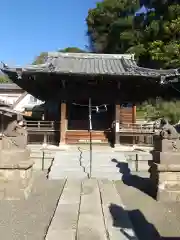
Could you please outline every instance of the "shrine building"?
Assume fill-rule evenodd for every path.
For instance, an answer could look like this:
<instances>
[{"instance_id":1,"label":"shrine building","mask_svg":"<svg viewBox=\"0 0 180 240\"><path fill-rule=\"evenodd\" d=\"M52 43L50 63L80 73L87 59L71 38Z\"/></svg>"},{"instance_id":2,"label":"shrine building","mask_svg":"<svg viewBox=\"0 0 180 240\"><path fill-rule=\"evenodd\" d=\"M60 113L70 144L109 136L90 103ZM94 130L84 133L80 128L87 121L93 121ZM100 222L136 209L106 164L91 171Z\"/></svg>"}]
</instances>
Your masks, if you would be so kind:
<instances>
[{"instance_id":1,"label":"shrine building","mask_svg":"<svg viewBox=\"0 0 180 240\"><path fill-rule=\"evenodd\" d=\"M144 101L150 98L155 98L158 96L164 97L177 94L169 85L164 83L176 81L179 75L178 69L160 70L151 69L139 67L134 59L134 55L128 54L104 54L82 53L65 53L56 52L48 54L44 64L36 65L32 65L25 67L11 67L4 65L1 70L8 75L10 79L20 87L37 98L46 102L45 106L44 119L57 122L56 129L59 133L57 142L61 145L89 142L89 103L91 103L92 117L92 141L102 143L108 143L119 144L119 140L116 137L116 133L122 124L131 124L136 123L136 104Z\"/></svg>"}]
</instances>

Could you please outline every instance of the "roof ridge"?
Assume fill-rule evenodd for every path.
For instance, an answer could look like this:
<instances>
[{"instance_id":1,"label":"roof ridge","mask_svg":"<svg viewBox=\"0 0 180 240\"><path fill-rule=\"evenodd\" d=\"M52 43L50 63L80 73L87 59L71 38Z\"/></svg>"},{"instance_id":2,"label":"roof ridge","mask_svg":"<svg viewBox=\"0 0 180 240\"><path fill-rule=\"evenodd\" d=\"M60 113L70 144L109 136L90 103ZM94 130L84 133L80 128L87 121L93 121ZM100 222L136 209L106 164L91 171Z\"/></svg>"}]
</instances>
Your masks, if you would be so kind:
<instances>
[{"instance_id":1,"label":"roof ridge","mask_svg":"<svg viewBox=\"0 0 180 240\"><path fill-rule=\"evenodd\" d=\"M119 59L126 58L124 59L134 60L134 54L105 54L89 53L70 53L54 52L49 52L48 54L48 58L56 58L60 57L67 58L73 58L78 59L76 58L91 59Z\"/></svg>"}]
</instances>

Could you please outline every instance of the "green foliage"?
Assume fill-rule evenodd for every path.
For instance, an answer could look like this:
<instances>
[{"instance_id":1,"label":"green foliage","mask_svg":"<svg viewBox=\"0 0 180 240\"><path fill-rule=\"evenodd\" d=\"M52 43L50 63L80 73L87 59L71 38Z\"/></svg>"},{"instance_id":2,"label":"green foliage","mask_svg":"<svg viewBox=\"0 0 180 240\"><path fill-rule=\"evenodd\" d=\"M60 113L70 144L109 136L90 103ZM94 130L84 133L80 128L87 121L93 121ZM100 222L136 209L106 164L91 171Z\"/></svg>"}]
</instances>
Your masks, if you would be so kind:
<instances>
[{"instance_id":1,"label":"green foliage","mask_svg":"<svg viewBox=\"0 0 180 240\"><path fill-rule=\"evenodd\" d=\"M156 99L158 100L149 100L143 103L139 106L137 107L137 111L144 112L144 118L148 120L154 120L158 118L164 117L168 119L170 123L174 124L180 121L180 101L175 101L177 100L171 101L164 101L160 99Z\"/></svg>"},{"instance_id":2,"label":"green foliage","mask_svg":"<svg viewBox=\"0 0 180 240\"><path fill-rule=\"evenodd\" d=\"M92 50L96 52L111 53L122 53L132 45L136 43L136 39L132 36L134 35L133 30L133 14L137 8L138 4L138 0L105 0L102 2L98 2L95 8L89 10L87 19L86 20L88 27L88 34L90 42L90 46Z\"/></svg>"},{"instance_id":3,"label":"green foliage","mask_svg":"<svg viewBox=\"0 0 180 240\"><path fill-rule=\"evenodd\" d=\"M8 77L4 75L0 75L0 84L3 83L7 83L11 82L9 78Z\"/></svg>"},{"instance_id":4,"label":"green foliage","mask_svg":"<svg viewBox=\"0 0 180 240\"><path fill-rule=\"evenodd\" d=\"M38 56L37 56L32 64L35 65L41 64L45 63L46 58L48 54L47 52L43 52Z\"/></svg>"},{"instance_id":5,"label":"green foliage","mask_svg":"<svg viewBox=\"0 0 180 240\"><path fill-rule=\"evenodd\" d=\"M111 53L135 53L136 57L142 65L147 65L151 67L154 62L156 66L166 68L175 68L180 66L180 4L179 0L151 0L148 8L155 8L155 12L150 12L146 17L142 16L134 17L135 11L139 9L138 1L134 0L133 1L127 0L105 0L96 4L96 8L89 10L87 20L88 30L87 35L88 33L91 48L94 52Z\"/></svg>"},{"instance_id":6,"label":"green foliage","mask_svg":"<svg viewBox=\"0 0 180 240\"><path fill-rule=\"evenodd\" d=\"M64 52L65 54L65 52L76 53L85 53L86 51L76 47L70 47L66 48L58 51L60 52Z\"/></svg>"},{"instance_id":7,"label":"green foliage","mask_svg":"<svg viewBox=\"0 0 180 240\"><path fill-rule=\"evenodd\" d=\"M48 52L42 52L37 58L36 56L34 63L33 61L33 65L40 64L46 63L45 62L48 55ZM70 47L63 49L57 51L59 52L64 52L62 53L68 52L77 53L81 53L85 52L85 51L79 48L75 47Z\"/></svg>"}]
</instances>

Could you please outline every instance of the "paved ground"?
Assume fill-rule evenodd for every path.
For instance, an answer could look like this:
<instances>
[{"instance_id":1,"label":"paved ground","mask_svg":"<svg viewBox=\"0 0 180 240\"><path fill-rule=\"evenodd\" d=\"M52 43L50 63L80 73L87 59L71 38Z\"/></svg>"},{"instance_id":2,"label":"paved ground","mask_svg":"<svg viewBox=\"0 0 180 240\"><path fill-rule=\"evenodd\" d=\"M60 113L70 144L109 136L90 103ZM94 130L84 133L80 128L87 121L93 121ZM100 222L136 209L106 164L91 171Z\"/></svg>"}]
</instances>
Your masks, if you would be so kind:
<instances>
[{"instance_id":1,"label":"paved ground","mask_svg":"<svg viewBox=\"0 0 180 240\"><path fill-rule=\"evenodd\" d=\"M115 184L118 192L121 196L122 200L126 207L126 210L134 227L134 229L139 239L140 240L157 240L162 239L166 240L171 239L180 239L180 203L163 203L157 202L146 194L136 188L125 185L121 181L117 181Z\"/></svg>"},{"instance_id":2,"label":"paved ground","mask_svg":"<svg viewBox=\"0 0 180 240\"><path fill-rule=\"evenodd\" d=\"M134 233L132 225L130 221L127 213L124 209L124 206L120 197L117 191L113 182L108 180L99 180L93 179L79 180L68 180L67 181L57 207L56 212L49 228L46 238L46 240L55 240L59 239L74 240L123 240L130 238L126 236L130 236L133 240L137 239ZM121 214L117 215L116 209L117 207L121 209Z\"/></svg>"},{"instance_id":3,"label":"paved ground","mask_svg":"<svg viewBox=\"0 0 180 240\"><path fill-rule=\"evenodd\" d=\"M27 201L0 201L0 239L13 240L56 240L60 239L71 240L123 240L128 239L133 240L137 239L134 235L136 234L139 240L180 239L180 203L165 203L167 204L158 203L146 194L134 187L128 186L120 181L98 180L93 179L75 180L47 180L41 176L36 179L32 194ZM132 231L134 227L135 233Z\"/></svg>"},{"instance_id":4,"label":"paved ground","mask_svg":"<svg viewBox=\"0 0 180 240\"><path fill-rule=\"evenodd\" d=\"M57 181L46 181L40 177L38 177L35 182L32 194L27 201L0 201L0 239L5 240L40 240L44 239L47 230L51 219L55 211L57 202L61 194L64 184L65 180Z\"/></svg>"},{"instance_id":5,"label":"paved ground","mask_svg":"<svg viewBox=\"0 0 180 240\"><path fill-rule=\"evenodd\" d=\"M127 169L127 159L125 159L123 153L113 153L108 150L104 152L94 151L92 170L95 178L89 179L87 178L89 170L89 152L85 150L81 152L77 151L60 153L56 162L54 162L51 180L45 179L44 175L37 175L32 193L27 201L0 201L0 239L13 240L56 240L60 239L65 240L137 240L180 239L180 203L158 203L149 196L150 185L148 179L144 177L139 177L134 173L122 178L123 182L119 181L123 172L125 173ZM118 179L118 181L112 181L112 179ZM115 158L117 161L111 161ZM72 175L66 180L69 175ZM120 161L121 165L117 162Z\"/></svg>"},{"instance_id":6,"label":"paved ground","mask_svg":"<svg viewBox=\"0 0 180 240\"><path fill-rule=\"evenodd\" d=\"M128 161L125 152L114 152L108 148L104 151L93 150L92 155L92 159L90 162L90 152L82 148L78 149L77 148L73 151L63 151L65 152L60 151L56 153L49 174L49 179L54 179L73 178L77 178L81 179L85 178L91 174L91 177L99 179L105 178L111 180L121 180L123 174L127 173L129 169L131 172L136 170L135 161ZM142 174L149 175L148 171L149 167L148 164L148 160L144 161L140 160L138 166L143 170ZM135 158L135 152L134 154L134 160Z\"/></svg>"}]
</instances>

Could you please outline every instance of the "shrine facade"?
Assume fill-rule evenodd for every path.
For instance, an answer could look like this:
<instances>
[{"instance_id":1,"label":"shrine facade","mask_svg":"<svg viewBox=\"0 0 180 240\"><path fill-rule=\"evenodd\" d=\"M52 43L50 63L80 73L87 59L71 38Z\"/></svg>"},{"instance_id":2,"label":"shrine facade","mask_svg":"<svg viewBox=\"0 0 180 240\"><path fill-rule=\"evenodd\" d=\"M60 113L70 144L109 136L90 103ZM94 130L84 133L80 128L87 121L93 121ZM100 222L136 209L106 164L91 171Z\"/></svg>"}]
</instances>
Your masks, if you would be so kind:
<instances>
[{"instance_id":1,"label":"shrine facade","mask_svg":"<svg viewBox=\"0 0 180 240\"><path fill-rule=\"evenodd\" d=\"M56 121L56 130L59 132L58 141L60 145L83 143L89 142L89 130L92 126L92 141L98 143L104 143L119 144L120 142L116 135L121 125L126 124L132 124L136 123L136 104L145 100L159 96L165 96L170 91L165 83L175 79L180 75L178 69L162 70L148 69L137 66L134 55L124 54L103 54L81 53L59 53L49 53L45 63L40 65L32 65L25 67L16 67L12 68L5 65L1 70L8 75L11 80L26 91L39 99L46 102L45 105L44 120ZM89 111L91 107L91 121L89 121Z\"/></svg>"}]
</instances>

